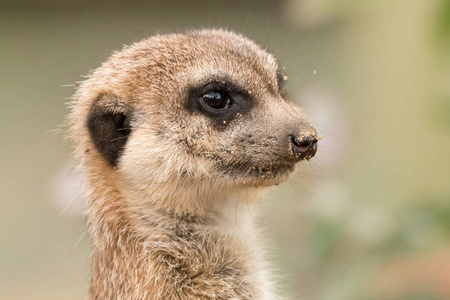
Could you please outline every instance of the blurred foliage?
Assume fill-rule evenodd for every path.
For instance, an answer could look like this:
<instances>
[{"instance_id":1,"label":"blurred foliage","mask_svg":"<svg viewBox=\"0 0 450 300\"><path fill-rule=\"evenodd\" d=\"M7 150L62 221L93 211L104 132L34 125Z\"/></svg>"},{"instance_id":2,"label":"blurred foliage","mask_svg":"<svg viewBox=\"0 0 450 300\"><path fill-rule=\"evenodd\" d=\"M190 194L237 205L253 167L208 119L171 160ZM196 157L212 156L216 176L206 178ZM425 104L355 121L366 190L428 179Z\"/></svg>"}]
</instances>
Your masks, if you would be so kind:
<instances>
[{"instance_id":1,"label":"blurred foliage","mask_svg":"<svg viewBox=\"0 0 450 300\"><path fill-rule=\"evenodd\" d=\"M450 38L450 1L448 0L443 0L441 5L442 7L437 14L438 16L437 20L437 24L438 34L441 39L448 41Z\"/></svg>"},{"instance_id":2,"label":"blurred foliage","mask_svg":"<svg viewBox=\"0 0 450 300\"><path fill-rule=\"evenodd\" d=\"M450 196L432 198L428 197L417 199L418 205L408 208L398 214L393 230L381 240L371 245L354 237L349 230L348 221L351 216L345 215L338 221L325 218L317 218L312 220L311 231L305 232L306 239L304 253L315 253L314 263L304 267L309 272L316 275L320 281L325 282L320 288L324 293L318 299L399 299L442 300L447 299L447 295L434 294L434 290L422 285L409 286L405 296L404 291L394 296L378 291L378 298L374 298L374 288L368 288L364 282L376 281L376 276L384 276L383 266L388 262L395 262L397 259L435 250L447 246L450 229ZM346 286L348 281L353 282L352 292L344 296L336 297L336 289L331 287L336 285ZM336 298L325 296L329 290ZM360 274L362 268L366 274ZM369 230L377 231L377 227ZM405 274L406 278L412 274Z\"/></svg>"},{"instance_id":3,"label":"blurred foliage","mask_svg":"<svg viewBox=\"0 0 450 300\"><path fill-rule=\"evenodd\" d=\"M450 59L450 0L442 0L441 7L436 14L437 14L436 22L437 34L439 42L441 48L447 64ZM442 97L438 103L438 114L443 122L442 123L448 128L450 128L450 90L446 89L446 94Z\"/></svg>"}]
</instances>

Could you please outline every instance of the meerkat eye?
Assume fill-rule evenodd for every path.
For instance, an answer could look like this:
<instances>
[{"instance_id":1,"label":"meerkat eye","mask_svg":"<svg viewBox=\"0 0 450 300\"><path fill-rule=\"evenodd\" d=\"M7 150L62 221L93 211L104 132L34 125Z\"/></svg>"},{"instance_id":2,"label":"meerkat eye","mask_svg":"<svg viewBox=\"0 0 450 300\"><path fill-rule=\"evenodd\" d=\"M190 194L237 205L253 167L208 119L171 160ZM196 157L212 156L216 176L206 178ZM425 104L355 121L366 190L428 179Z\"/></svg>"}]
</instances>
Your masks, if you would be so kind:
<instances>
[{"instance_id":1,"label":"meerkat eye","mask_svg":"<svg viewBox=\"0 0 450 300\"><path fill-rule=\"evenodd\" d=\"M224 110L228 108L231 104L232 101L230 96L224 89L220 89L218 90L210 91L203 94L201 100L202 104L206 106L208 108L214 110Z\"/></svg>"}]
</instances>

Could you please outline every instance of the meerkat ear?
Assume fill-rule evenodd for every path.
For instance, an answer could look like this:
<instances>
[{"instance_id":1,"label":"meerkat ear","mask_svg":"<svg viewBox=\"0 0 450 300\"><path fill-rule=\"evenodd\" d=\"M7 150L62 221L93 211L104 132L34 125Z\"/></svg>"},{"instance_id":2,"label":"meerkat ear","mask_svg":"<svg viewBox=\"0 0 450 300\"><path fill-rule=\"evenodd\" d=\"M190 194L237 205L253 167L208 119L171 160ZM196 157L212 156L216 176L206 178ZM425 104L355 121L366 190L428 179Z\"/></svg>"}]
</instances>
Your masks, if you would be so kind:
<instances>
[{"instance_id":1,"label":"meerkat ear","mask_svg":"<svg viewBox=\"0 0 450 300\"><path fill-rule=\"evenodd\" d=\"M122 153L128 138L131 132L131 126L130 122L131 116L131 111L123 102L119 97L109 94L101 94L93 104L88 114L87 125L90 135L95 146L99 152L111 166L115 167Z\"/></svg>"}]
</instances>

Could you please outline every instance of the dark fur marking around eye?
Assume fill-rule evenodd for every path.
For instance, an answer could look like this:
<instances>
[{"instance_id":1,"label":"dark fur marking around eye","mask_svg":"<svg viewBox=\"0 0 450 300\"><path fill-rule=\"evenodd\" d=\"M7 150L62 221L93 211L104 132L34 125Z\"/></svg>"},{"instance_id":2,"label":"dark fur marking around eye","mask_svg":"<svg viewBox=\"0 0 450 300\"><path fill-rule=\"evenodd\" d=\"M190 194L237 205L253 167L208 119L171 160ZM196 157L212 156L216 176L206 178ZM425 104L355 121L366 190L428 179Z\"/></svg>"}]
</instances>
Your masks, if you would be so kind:
<instances>
[{"instance_id":1,"label":"dark fur marking around eye","mask_svg":"<svg viewBox=\"0 0 450 300\"><path fill-rule=\"evenodd\" d=\"M246 90L234 83L228 80L218 80L216 79L209 82L200 87L195 87L191 89L188 100L186 103L186 109L192 113L199 112L209 117L217 128L225 128L238 114L243 115L251 109L254 105L254 99L250 96ZM223 110L214 111L202 105L201 100L202 96L207 92L220 90L223 89L228 93L232 100L231 106Z\"/></svg>"},{"instance_id":2,"label":"dark fur marking around eye","mask_svg":"<svg viewBox=\"0 0 450 300\"><path fill-rule=\"evenodd\" d=\"M92 106L89 112L87 120L87 126L93 142L99 152L112 167L116 166L119 158L123 150L131 131L130 126L130 120L129 111L117 110L111 107L106 107L99 104L99 100L105 97L114 97L107 95L102 95Z\"/></svg>"}]
</instances>

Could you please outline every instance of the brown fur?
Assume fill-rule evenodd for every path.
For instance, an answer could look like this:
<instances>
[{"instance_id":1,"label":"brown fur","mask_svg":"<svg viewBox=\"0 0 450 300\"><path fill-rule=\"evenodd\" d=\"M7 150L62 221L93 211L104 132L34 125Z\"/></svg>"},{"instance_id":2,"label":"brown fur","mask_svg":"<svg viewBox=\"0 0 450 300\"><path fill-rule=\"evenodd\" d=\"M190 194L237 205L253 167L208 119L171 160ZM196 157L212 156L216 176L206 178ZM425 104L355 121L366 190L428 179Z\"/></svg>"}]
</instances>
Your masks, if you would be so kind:
<instances>
[{"instance_id":1,"label":"brown fur","mask_svg":"<svg viewBox=\"0 0 450 300\"><path fill-rule=\"evenodd\" d=\"M71 138L76 142L76 154L90 184L87 206L87 214L93 245L93 264L91 288L91 299L274 299L269 272L258 244L257 234L252 224L248 204L259 198L265 187L283 182L292 171L296 162L286 138L286 132L316 135L315 130L281 97L277 79L278 66L274 58L254 43L239 35L221 30L203 30L188 33L156 36L124 48L121 52L114 53L109 60L89 75L76 92L69 117ZM189 111L185 105L190 92L211 81L232 81L243 87L254 104L248 112L235 114L229 121L215 123L197 111ZM86 124L89 113L94 104L110 112L125 112L130 118L131 132L116 166L111 166L97 150Z\"/></svg>"}]
</instances>

